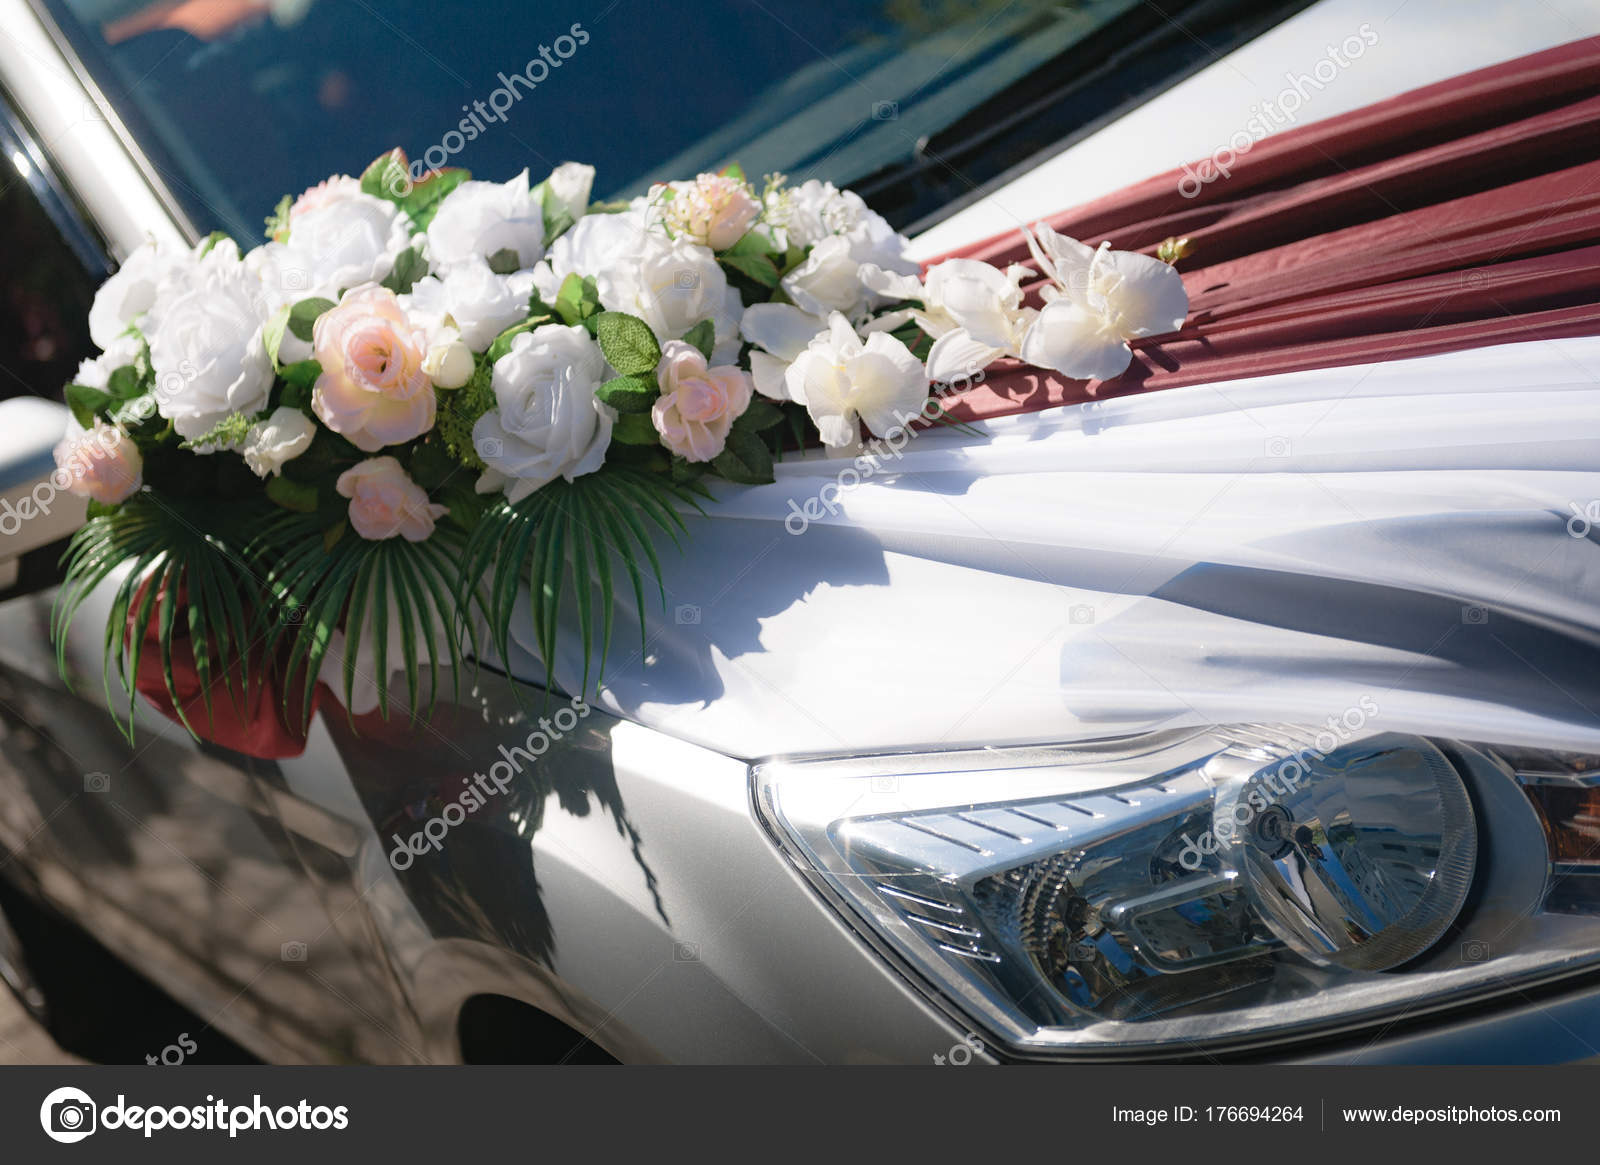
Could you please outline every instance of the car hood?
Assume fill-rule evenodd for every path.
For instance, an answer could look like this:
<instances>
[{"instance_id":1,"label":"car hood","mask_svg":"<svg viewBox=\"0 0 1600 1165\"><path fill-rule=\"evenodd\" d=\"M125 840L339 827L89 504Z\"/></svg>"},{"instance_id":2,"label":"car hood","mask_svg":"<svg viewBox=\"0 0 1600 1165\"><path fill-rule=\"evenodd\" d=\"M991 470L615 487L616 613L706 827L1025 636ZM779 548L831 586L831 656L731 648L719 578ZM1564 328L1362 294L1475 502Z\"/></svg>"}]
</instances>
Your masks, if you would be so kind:
<instances>
[{"instance_id":1,"label":"car hood","mask_svg":"<svg viewBox=\"0 0 1600 1165\"><path fill-rule=\"evenodd\" d=\"M678 548L661 545L666 606L646 608L642 651L637 611L622 596L599 702L630 719L739 757L992 745L1113 735L1187 723L1280 720L1314 723L1375 701L1385 727L1578 749L1600 746L1600 531L1600 342L1589 339L1505 346L1399 362L1304 372L1100 402L990 422L979 437L938 429L869 461L812 456L780 464L774 485L723 489ZM554 667L558 682L575 691L583 673L570 620ZM542 680L526 613L520 615L515 673Z\"/></svg>"}]
</instances>

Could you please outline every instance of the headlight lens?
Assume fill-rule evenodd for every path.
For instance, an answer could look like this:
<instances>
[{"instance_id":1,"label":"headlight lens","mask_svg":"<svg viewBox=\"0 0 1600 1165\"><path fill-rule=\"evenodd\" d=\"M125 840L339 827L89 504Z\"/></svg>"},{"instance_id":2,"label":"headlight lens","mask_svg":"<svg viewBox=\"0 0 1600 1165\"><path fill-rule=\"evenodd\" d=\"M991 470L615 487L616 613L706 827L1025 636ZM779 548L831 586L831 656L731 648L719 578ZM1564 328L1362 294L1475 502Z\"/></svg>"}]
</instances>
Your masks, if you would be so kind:
<instances>
[{"instance_id":1,"label":"headlight lens","mask_svg":"<svg viewBox=\"0 0 1600 1165\"><path fill-rule=\"evenodd\" d=\"M1600 957L1599 866L1576 865L1569 853L1582 837L1570 811L1553 827L1551 806L1600 804L1588 791L1599 772L1566 754L1466 745L1397 733L1332 732L1250 724L1064 747L761 765L755 775L758 806L777 839L860 928L969 1022L1022 1050L1181 1051L1194 1046L1274 1040L1403 1011L1414 1014L1573 969Z\"/></svg>"}]
</instances>

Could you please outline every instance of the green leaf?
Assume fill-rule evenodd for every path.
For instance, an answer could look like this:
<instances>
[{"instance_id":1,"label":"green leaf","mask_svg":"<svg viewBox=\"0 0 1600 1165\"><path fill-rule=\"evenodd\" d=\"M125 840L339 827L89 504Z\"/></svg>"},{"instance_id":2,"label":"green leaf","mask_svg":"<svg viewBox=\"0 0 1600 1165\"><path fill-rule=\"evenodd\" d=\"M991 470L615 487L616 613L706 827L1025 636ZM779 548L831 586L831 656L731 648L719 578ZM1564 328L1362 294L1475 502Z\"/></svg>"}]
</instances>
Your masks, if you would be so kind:
<instances>
[{"instance_id":1,"label":"green leaf","mask_svg":"<svg viewBox=\"0 0 1600 1165\"><path fill-rule=\"evenodd\" d=\"M566 277L558 291L554 308L568 326L579 324L594 315L600 309L596 283L594 277L581 277L574 272Z\"/></svg>"},{"instance_id":2,"label":"green leaf","mask_svg":"<svg viewBox=\"0 0 1600 1165\"><path fill-rule=\"evenodd\" d=\"M70 382L64 389L65 402L78 424L85 429L92 428L95 417L105 412L113 402L114 398L104 390Z\"/></svg>"},{"instance_id":3,"label":"green leaf","mask_svg":"<svg viewBox=\"0 0 1600 1165\"><path fill-rule=\"evenodd\" d=\"M289 218L294 199L288 195L284 195L276 205L273 214L266 218L265 237L270 240L280 241L287 236L289 228Z\"/></svg>"},{"instance_id":4,"label":"green leaf","mask_svg":"<svg viewBox=\"0 0 1600 1165\"><path fill-rule=\"evenodd\" d=\"M557 199L550 187L547 180L533 188L532 194L539 199L544 223L544 242L547 247L557 237L573 226L575 222L574 214Z\"/></svg>"},{"instance_id":5,"label":"green leaf","mask_svg":"<svg viewBox=\"0 0 1600 1165\"><path fill-rule=\"evenodd\" d=\"M430 173L413 185L411 193L400 201L400 205L410 218L413 226L418 231L425 230L430 224L444 198L463 182L470 178L470 171L458 168L448 168L436 173Z\"/></svg>"},{"instance_id":6,"label":"green leaf","mask_svg":"<svg viewBox=\"0 0 1600 1165\"><path fill-rule=\"evenodd\" d=\"M364 193L401 205L408 196L413 193L413 184L408 170L405 153L397 148L377 157L363 172L360 178L360 186Z\"/></svg>"},{"instance_id":7,"label":"green leaf","mask_svg":"<svg viewBox=\"0 0 1600 1165\"><path fill-rule=\"evenodd\" d=\"M782 422L784 415L782 410L772 403L757 396L744 413L734 420L732 428L737 431L750 432L761 432Z\"/></svg>"},{"instance_id":8,"label":"green leaf","mask_svg":"<svg viewBox=\"0 0 1600 1165\"><path fill-rule=\"evenodd\" d=\"M612 437L614 441L629 445L657 445L660 437L649 416L636 413L621 415L613 428Z\"/></svg>"},{"instance_id":9,"label":"green leaf","mask_svg":"<svg viewBox=\"0 0 1600 1165\"><path fill-rule=\"evenodd\" d=\"M645 375L619 376L604 383L596 391L597 399L623 414L647 414L658 397L659 391L653 374Z\"/></svg>"},{"instance_id":10,"label":"green leaf","mask_svg":"<svg viewBox=\"0 0 1600 1165\"><path fill-rule=\"evenodd\" d=\"M683 336L683 340L698 349L709 362L715 345L715 331L713 323L709 320L701 320Z\"/></svg>"},{"instance_id":11,"label":"green leaf","mask_svg":"<svg viewBox=\"0 0 1600 1165\"><path fill-rule=\"evenodd\" d=\"M463 595L478 598L491 631L492 643L503 658L509 655L513 621L528 612L540 656L545 661L547 686L554 687L553 668L564 609L570 599L583 655L582 695L586 694L591 676L600 683L611 642L615 592L612 571L619 560L627 575L641 620L640 654L644 653L644 566L656 576L663 604L666 592L660 583L661 565L652 541L651 526L675 540L684 527L673 501L699 508L691 492L665 478L610 466L568 482L559 478L515 504L499 498L484 514L469 540L462 567ZM525 581L530 602L522 607L519 592ZM596 667L596 622L600 640ZM599 590L598 610L592 588Z\"/></svg>"},{"instance_id":12,"label":"green leaf","mask_svg":"<svg viewBox=\"0 0 1600 1165\"><path fill-rule=\"evenodd\" d=\"M602 351L609 363L622 375L653 373L661 357L659 343L648 325L642 319L625 313L606 311L596 318L596 336Z\"/></svg>"},{"instance_id":13,"label":"green leaf","mask_svg":"<svg viewBox=\"0 0 1600 1165\"><path fill-rule=\"evenodd\" d=\"M127 401L139 396L148 390L144 379L134 365L126 365L113 370L108 379L107 391L118 401Z\"/></svg>"},{"instance_id":14,"label":"green leaf","mask_svg":"<svg viewBox=\"0 0 1600 1165\"><path fill-rule=\"evenodd\" d=\"M232 449L238 446L245 438L258 416L236 412L229 414L200 436L183 441L179 448L191 450L202 449Z\"/></svg>"},{"instance_id":15,"label":"green leaf","mask_svg":"<svg viewBox=\"0 0 1600 1165\"><path fill-rule=\"evenodd\" d=\"M730 162L720 171L721 175L733 178L740 182L746 181L745 173L738 162Z\"/></svg>"},{"instance_id":16,"label":"green leaf","mask_svg":"<svg viewBox=\"0 0 1600 1165\"><path fill-rule=\"evenodd\" d=\"M770 236L764 231L758 228L752 228L730 247L720 253L720 258L732 255L749 256L764 256L778 253Z\"/></svg>"},{"instance_id":17,"label":"green leaf","mask_svg":"<svg viewBox=\"0 0 1600 1165\"><path fill-rule=\"evenodd\" d=\"M309 407L313 388L322 371L320 363L313 358L283 366L279 373L285 384L278 403L285 406L305 409Z\"/></svg>"},{"instance_id":18,"label":"green leaf","mask_svg":"<svg viewBox=\"0 0 1600 1165\"><path fill-rule=\"evenodd\" d=\"M298 302L290 308L287 319L287 328L294 336L303 341L309 342L313 340L315 322L323 314L335 306L333 301L319 297L312 297Z\"/></svg>"},{"instance_id":19,"label":"green leaf","mask_svg":"<svg viewBox=\"0 0 1600 1165\"><path fill-rule=\"evenodd\" d=\"M740 272L763 286L770 287L777 287L781 279L778 269L770 258L763 254L750 255L726 252L718 257L723 264Z\"/></svg>"},{"instance_id":20,"label":"green leaf","mask_svg":"<svg viewBox=\"0 0 1600 1165\"><path fill-rule=\"evenodd\" d=\"M270 359L276 368L279 361L279 353L284 335L287 329L290 311L290 305L284 305L275 311L263 325L262 334L263 342Z\"/></svg>"},{"instance_id":21,"label":"green leaf","mask_svg":"<svg viewBox=\"0 0 1600 1165\"><path fill-rule=\"evenodd\" d=\"M516 336L534 329L549 321L547 316L536 316L510 327L498 335L486 353L486 360L491 364L497 361L509 352Z\"/></svg>"},{"instance_id":22,"label":"green leaf","mask_svg":"<svg viewBox=\"0 0 1600 1165\"><path fill-rule=\"evenodd\" d=\"M220 242L230 238L227 232L219 230L215 230L208 235L206 239L202 241L199 251L199 256L203 257L207 254Z\"/></svg>"},{"instance_id":23,"label":"green leaf","mask_svg":"<svg viewBox=\"0 0 1600 1165\"><path fill-rule=\"evenodd\" d=\"M762 484L774 481L772 456L769 449L753 431L735 429L730 431L725 449L713 460L712 465L716 472L729 481L744 484Z\"/></svg>"},{"instance_id":24,"label":"green leaf","mask_svg":"<svg viewBox=\"0 0 1600 1165\"><path fill-rule=\"evenodd\" d=\"M285 509L302 513L310 513L317 509L318 500L316 487L306 483L294 481L282 476L275 476L268 479L265 491L269 499Z\"/></svg>"},{"instance_id":25,"label":"green leaf","mask_svg":"<svg viewBox=\"0 0 1600 1165\"><path fill-rule=\"evenodd\" d=\"M415 284L429 273L429 265L418 247L411 247L399 254L389 275L383 281L381 285L399 294L407 294L412 290Z\"/></svg>"},{"instance_id":26,"label":"green leaf","mask_svg":"<svg viewBox=\"0 0 1600 1165\"><path fill-rule=\"evenodd\" d=\"M521 267L520 257L517 251L511 248L502 248L489 256L487 261L490 268L494 273L502 275L509 275L518 271Z\"/></svg>"}]
</instances>

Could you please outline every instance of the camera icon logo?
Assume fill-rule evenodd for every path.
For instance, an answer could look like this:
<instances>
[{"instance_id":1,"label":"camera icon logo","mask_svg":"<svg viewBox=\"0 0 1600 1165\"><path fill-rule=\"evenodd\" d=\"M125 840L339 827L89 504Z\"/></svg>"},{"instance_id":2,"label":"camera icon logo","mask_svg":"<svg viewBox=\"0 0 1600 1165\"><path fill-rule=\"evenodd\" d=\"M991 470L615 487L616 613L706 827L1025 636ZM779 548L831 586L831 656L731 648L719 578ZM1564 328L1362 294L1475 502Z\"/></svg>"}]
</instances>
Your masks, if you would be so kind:
<instances>
[{"instance_id":1,"label":"camera icon logo","mask_svg":"<svg viewBox=\"0 0 1600 1165\"><path fill-rule=\"evenodd\" d=\"M1461 943L1460 954L1460 961L1464 963L1479 963L1488 961L1492 956L1492 949L1489 943L1482 940L1469 940Z\"/></svg>"},{"instance_id":2,"label":"camera icon logo","mask_svg":"<svg viewBox=\"0 0 1600 1165\"><path fill-rule=\"evenodd\" d=\"M685 269L675 272L674 287L678 290L690 290L697 289L700 285L700 276L698 271Z\"/></svg>"},{"instance_id":3,"label":"camera icon logo","mask_svg":"<svg viewBox=\"0 0 1600 1165\"><path fill-rule=\"evenodd\" d=\"M1462 623L1468 625L1484 625L1488 622L1489 614L1486 608L1481 606L1463 606L1462 611Z\"/></svg>"},{"instance_id":4,"label":"camera icon logo","mask_svg":"<svg viewBox=\"0 0 1600 1165\"><path fill-rule=\"evenodd\" d=\"M281 961L288 963L305 963L307 958L307 944L301 941L290 941L282 944L280 949Z\"/></svg>"},{"instance_id":5,"label":"camera icon logo","mask_svg":"<svg viewBox=\"0 0 1600 1165\"><path fill-rule=\"evenodd\" d=\"M1095 610L1092 605L1084 604L1076 604L1069 609L1069 623L1075 625L1088 625L1095 623Z\"/></svg>"},{"instance_id":6,"label":"camera icon logo","mask_svg":"<svg viewBox=\"0 0 1600 1165\"><path fill-rule=\"evenodd\" d=\"M101 771L95 771L84 774L84 791L92 793L105 793L109 791L111 780L109 773Z\"/></svg>"},{"instance_id":7,"label":"camera icon logo","mask_svg":"<svg viewBox=\"0 0 1600 1165\"><path fill-rule=\"evenodd\" d=\"M675 620L678 625L699 625L701 621L701 608L695 605L684 604L677 607L675 613Z\"/></svg>"},{"instance_id":8,"label":"camera icon logo","mask_svg":"<svg viewBox=\"0 0 1600 1165\"><path fill-rule=\"evenodd\" d=\"M1292 452L1292 444L1287 437L1276 436L1268 439L1265 443L1265 452L1268 457L1282 458L1290 456Z\"/></svg>"},{"instance_id":9,"label":"camera icon logo","mask_svg":"<svg viewBox=\"0 0 1600 1165\"><path fill-rule=\"evenodd\" d=\"M307 272L298 268L285 268L282 272L282 285L284 290L296 291L305 290L309 287L309 278Z\"/></svg>"},{"instance_id":10,"label":"camera icon logo","mask_svg":"<svg viewBox=\"0 0 1600 1165\"><path fill-rule=\"evenodd\" d=\"M97 1127L97 1105L88 1095L79 1089L68 1086L55 1089L47 1095L40 1108L40 1123L46 1135L59 1143L76 1143L94 1133Z\"/></svg>"},{"instance_id":11,"label":"camera icon logo","mask_svg":"<svg viewBox=\"0 0 1600 1165\"><path fill-rule=\"evenodd\" d=\"M698 942L679 941L674 943L673 957L675 962L699 962L701 957L701 948Z\"/></svg>"},{"instance_id":12,"label":"camera icon logo","mask_svg":"<svg viewBox=\"0 0 1600 1165\"><path fill-rule=\"evenodd\" d=\"M483 438L475 443L475 449L480 459L487 460L500 457L503 451L501 440L494 438Z\"/></svg>"},{"instance_id":13,"label":"camera icon logo","mask_svg":"<svg viewBox=\"0 0 1600 1165\"><path fill-rule=\"evenodd\" d=\"M878 101L873 103L871 113L872 119L878 121L889 121L898 119L898 103L894 101Z\"/></svg>"}]
</instances>

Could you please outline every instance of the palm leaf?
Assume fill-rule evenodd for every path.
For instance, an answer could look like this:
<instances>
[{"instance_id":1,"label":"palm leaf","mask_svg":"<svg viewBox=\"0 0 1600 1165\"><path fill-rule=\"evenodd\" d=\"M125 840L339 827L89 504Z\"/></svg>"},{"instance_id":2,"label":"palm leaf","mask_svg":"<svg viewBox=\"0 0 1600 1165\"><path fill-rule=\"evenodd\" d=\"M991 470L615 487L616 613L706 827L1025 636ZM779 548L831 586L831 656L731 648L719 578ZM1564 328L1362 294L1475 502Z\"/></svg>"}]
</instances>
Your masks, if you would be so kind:
<instances>
[{"instance_id":1,"label":"palm leaf","mask_svg":"<svg viewBox=\"0 0 1600 1165\"><path fill-rule=\"evenodd\" d=\"M287 512L264 524L245 552L258 565L264 591L262 631L270 651L286 650L288 678L283 695L284 714L293 714L296 687L303 721L309 719L315 687L335 634L342 629L345 639L341 684L345 707L351 709L362 644L370 642L380 711L385 717L396 694L390 691L389 623L392 612L399 630L400 666L405 682L404 703L413 720L431 707L438 694L441 645L459 695L462 631L476 652L476 626L469 606L458 606L458 597L483 605L461 587L461 566L466 554L466 535L452 521L441 521L428 540L416 544L399 537L377 540L342 536L329 547L325 542L325 514ZM424 701L420 646L428 643L427 693Z\"/></svg>"},{"instance_id":2,"label":"palm leaf","mask_svg":"<svg viewBox=\"0 0 1600 1165\"><path fill-rule=\"evenodd\" d=\"M546 669L546 688L554 688L554 665L563 604L570 591L583 658L580 696L588 692L592 672L596 685L600 684L611 645L615 591L613 557L621 561L631 583L640 615L642 653L645 600L641 565L649 565L664 608L666 600L661 564L653 543L653 528L675 541L686 529L678 504L700 509L693 491L664 477L612 465L569 482L559 478L515 503L501 499L486 511L470 537L463 561L464 596L481 596L488 614L493 646L503 660L511 655L511 630L521 583L528 583L532 631ZM599 588L599 621L596 617L594 588ZM600 638L596 660L597 621Z\"/></svg>"},{"instance_id":3,"label":"palm leaf","mask_svg":"<svg viewBox=\"0 0 1600 1165\"><path fill-rule=\"evenodd\" d=\"M247 663L253 640L245 607L256 586L247 562L216 524L219 508L207 502L158 498L145 491L117 508L91 516L74 535L63 558L65 579L51 612L51 632L56 644L58 671L71 684L65 646L73 620L92 593L121 569L123 573L112 593L103 644L103 687L108 708L131 741L137 693L136 682L146 638L154 625L164 685L186 729L196 732L184 713L177 688L174 649L180 629L187 634L207 718L213 717L212 692L217 685L242 707L251 673ZM117 714L112 675L120 679L128 702L125 723ZM229 512L229 525L246 525L263 517L254 507L249 513ZM179 589L186 591L186 618L179 620Z\"/></svg>"}]
</instances>

